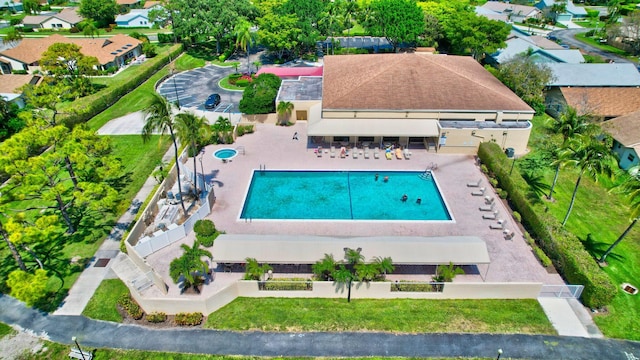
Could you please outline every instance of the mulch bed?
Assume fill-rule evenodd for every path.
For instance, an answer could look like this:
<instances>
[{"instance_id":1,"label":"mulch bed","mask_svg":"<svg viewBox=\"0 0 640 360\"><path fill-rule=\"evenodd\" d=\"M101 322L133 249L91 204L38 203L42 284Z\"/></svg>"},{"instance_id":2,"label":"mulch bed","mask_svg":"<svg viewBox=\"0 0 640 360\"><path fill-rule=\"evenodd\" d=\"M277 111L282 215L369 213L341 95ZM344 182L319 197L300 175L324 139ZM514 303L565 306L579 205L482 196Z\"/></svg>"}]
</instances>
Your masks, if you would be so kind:
<instances>
[{"instance_id":1,"label":"mulch bed","mask_svg":"<svg viewBox=\"0 0 640 360\"><path fill-rule=\"evenodd\" d=\"M202 325L206 322L206 317L203 318L202 324L198 325L194 326L182 326L176 325L174 320L176 316L172 315L167 315L167 319L163 322L157 323L153 323L146 320L146 313L141 319L137 320L130 317L126 311L119 306L117 306L117 310L123 319L122 324L132 324L142 326L149 328L158 329L166 329L178 327L203 329Z\"/></svg>"}]
</instances>

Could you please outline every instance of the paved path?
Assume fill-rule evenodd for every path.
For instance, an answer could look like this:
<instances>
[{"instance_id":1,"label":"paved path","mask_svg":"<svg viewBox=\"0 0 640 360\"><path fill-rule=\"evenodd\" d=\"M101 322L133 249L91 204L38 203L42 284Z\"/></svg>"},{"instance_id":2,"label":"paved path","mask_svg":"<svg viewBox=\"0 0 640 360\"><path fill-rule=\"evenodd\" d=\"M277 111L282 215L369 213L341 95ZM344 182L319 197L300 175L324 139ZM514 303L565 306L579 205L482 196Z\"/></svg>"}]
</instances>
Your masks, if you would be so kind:
<instances>
[{"instance_id":1,"label":"paved path","mask_svg":"<svg viewBox=\"0 0 640 360\"><path fill-rule=\"evenodd\" d=\"M589 54L594 54L604 58L605 59L612 59L616 62L625 63L631 62L628 59L618 56L607 51L602 50L591 45L585 43L576 39L575 36L576 34L588 31L590 29L584 28L580 29L558 30L549 33L549 35L555 36L562 41L562 43L566 44L572 47L578 48Z\"/></svg>"},{"instance_id":2,"label":"paved path","mask_svg":"<svg viewBox=\"0 0 640 360\"><path fill-rule=\"evenodd\" d=\"M70 344L72 336L76 336L81 345L87 348L114 348L195 353L259 356L300 356L351 357L355 356L440 357L479 357L492 358L497 355L497 349L503 349L503 358L550 359L631 359L640 357L640 342L622 341L608 339L531 335L440 334L400 334L357 332L331 333L288 333L236 332L195 329L181 329L153 330L142 327L88 319L80 316L50 316L26 307L20 302L6 295L0 295L0 321L12 325L18 325L52 341Z\"/></svg>"}]
</instances>

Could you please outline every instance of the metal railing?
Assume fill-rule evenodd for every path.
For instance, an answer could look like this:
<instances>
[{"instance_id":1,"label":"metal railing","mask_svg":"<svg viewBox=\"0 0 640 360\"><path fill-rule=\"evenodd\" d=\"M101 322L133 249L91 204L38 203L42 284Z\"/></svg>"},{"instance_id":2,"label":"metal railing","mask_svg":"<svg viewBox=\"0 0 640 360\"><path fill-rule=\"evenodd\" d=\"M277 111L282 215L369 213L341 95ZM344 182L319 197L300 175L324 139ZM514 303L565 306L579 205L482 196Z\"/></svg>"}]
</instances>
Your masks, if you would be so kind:
<instances>
[{"instance_id":1,"label":"metal railing","mask_svg":"<svg viewBox=\"0 0 640 360\"><path fill-rule=\"evenodd\" d=\"M543 285L539 293L539 297L545 297L568 298L574 298L578 299L581 295L584 288L584 285Z\"/></svg>"}]
</instances>

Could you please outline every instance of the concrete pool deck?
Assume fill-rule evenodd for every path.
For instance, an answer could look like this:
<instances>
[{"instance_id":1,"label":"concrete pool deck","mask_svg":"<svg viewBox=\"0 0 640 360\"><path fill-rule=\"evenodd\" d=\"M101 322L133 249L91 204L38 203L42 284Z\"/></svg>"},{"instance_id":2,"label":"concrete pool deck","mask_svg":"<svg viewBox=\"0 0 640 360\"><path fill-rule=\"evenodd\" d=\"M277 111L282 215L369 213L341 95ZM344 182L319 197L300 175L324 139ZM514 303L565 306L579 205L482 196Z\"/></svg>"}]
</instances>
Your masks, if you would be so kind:
<instances>
[{"instance_id":1,"label":"concrete pool deck","mask_svg":"<svg viewBox=\"0 0 640 360\"><path fill-rule=\"evenodd\" d=\"M233 145L211 145L206 147L202 163L207 183L214 184L216 202L209 217L219 229L231 234L271 234L331 236L338 237L397 236L442 236L471 235L480 237L486 242L492 264L478 266L479 273L486 274L485 282L540 282L545 284L560 285L565 283L558 274L550 273L540 265L509 212L490 186L487 178L482 174L473 157L465 155L442 155L413 148L410 160L386 160L383 155L379 159L359 157L331 158L328 152L319 157L314 152L314 147L308 144L306 134L306 122L298 122L294 126L283 127L272 124L257 124L255 133L239 137ZM392 222L360 221L339 221L303 220L279 221L259 220L247 221L239 219L245 195L248 188L253 170L258 170L262 167L271 170L400 170L423 171L430 163L437 163L438 169L434 172L442 194L455 221L449 222L396 221ZM487 187L486 195L495 197L499 217L506 220L506 228L516 232L512 240L505 240L501 230L490 229L489 225L497 221L481 219L485 213L478 210L484 203L484 196L471 196L472 189L465 185L481 178L483 186ZM179 296L179 290L168 275L169 263L182 253L178 245L182 243L192 244L194 238L193 233L184 239L147 257L147 261L165 280L169 286L169 296ZM238 273L217 273L214 281L203 288L203 295L210 295L243 276ZM245 149L230 162L225 163L211 156L215 151L227 147ZM392 279L430 280L430 275L390 275ZM459 275L454 281L469 282L481 282L483 278L477 275ZM152 296L158 291L152 287L144 292ZM192 159L185 164L192 167ZM292 139L295 132L299 140ZM366 247L362 253L367 256Z\"/></svg>"}]
</instances>

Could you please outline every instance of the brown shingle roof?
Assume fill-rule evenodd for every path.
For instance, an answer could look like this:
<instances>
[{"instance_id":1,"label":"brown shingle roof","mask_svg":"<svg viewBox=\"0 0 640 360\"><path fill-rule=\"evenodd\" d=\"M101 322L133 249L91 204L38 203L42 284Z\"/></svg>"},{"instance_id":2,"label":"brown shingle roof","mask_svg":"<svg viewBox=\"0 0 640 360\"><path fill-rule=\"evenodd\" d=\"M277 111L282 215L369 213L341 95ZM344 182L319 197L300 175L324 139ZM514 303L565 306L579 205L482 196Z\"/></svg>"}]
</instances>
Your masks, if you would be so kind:
<instances>
[{"instance_id":1,"label":"brown shingle roof","mask_svg":"<svg viewBox=\"0 0 640 360\"><path fill-rule=\"evenodd\" d=\"M117 5L132 5L136 4L140 2L140 0L116 0Z\"/></svg>"},{"instance_id":2,"label":"brown shingle roof","mask_svg":"<svg viewBox=\"0 0 640 360\"><path fill-rule=\"evenodd\" d=\"M162 2L160 1L146 1L143 7L144 9L148 9L156 5L162 5Z\"/></svg>"},{"instance_id":3,"label":"brown shingle roof","mask_svg":"<svg viewBox=\"0 0 640 360\"><path fill-rule=\"evenodd\" d=\"M409 53L403 54L377 54L326 56L324 60L323 109L347 109L410 110L414 109L441 110L533 111L530 107L471 57Z\"/></svg>"},{"instance_id":4,"label":"brown shingle roof","mask_svg":"<svg viewBox=\"0 0 640 360\"><path fill-rule=\"evenodd\" d=\"M605 122L604 121L601 125L604 131L608 132L611 136L626 147L632 147L640 143L640 110Z\"/></svg>"},{"instance_id":5,"label":"brown shingle roof","mask_svg":"<svg viewBox=\"0 0 640 360\"><path fill-rule=\"evenodd\" d=\"M65 21L71 24L76 24L82 21L83 17L78 13L78 9L76 8L64 8L56 15L53 16L57 18Z\"/></svg>"},{"instance_id":6,"label":"brown shingle roof","mask_svg":"<svg viewBox=\"0 0 640 360\"><path fill-rule=\"evenodd\" d=\"M17 89L21 87L32 82L35 84L41 79L39 76L27 75L22 75L9 74L5 75L0 75L0 93L14 93L18 94L22 92Z\"/></svg>"},{"instance_id":7,"label":"brown shingle roof","mask_svg":"<svg viewBox=\"0 0 640 360\"><path fill-rule=\"evenodd\" d=\"M32 64L36 62L41 58L43 53L54 43L73 43L77 45L81 48L81 53L87 56L95 56L102 65L106 64L112 61L118 56L139 45L140 41L127 35L119 34L109 38L69 38L56 34L43 38L25 38L15 47L5 51L0 54L22 62L28 64ZM111 52L117 52L117 55L111 54ZM127 47L128 43L132 46ZM118 53L117 50L123 50Z\"/></svg>"},{"instance_id":8,"label":"brown shingle roof","mask_svg":"<svg viewBox=\"0 0 640 360\"><path fill-rule=\"evenodd\" d=\"M568 105L575 108L582 113L600 116L607 118L611 118L625 115L640 110L640 88L634 87L561 87L560 89Z\"/></svg>"}]
</instances>

